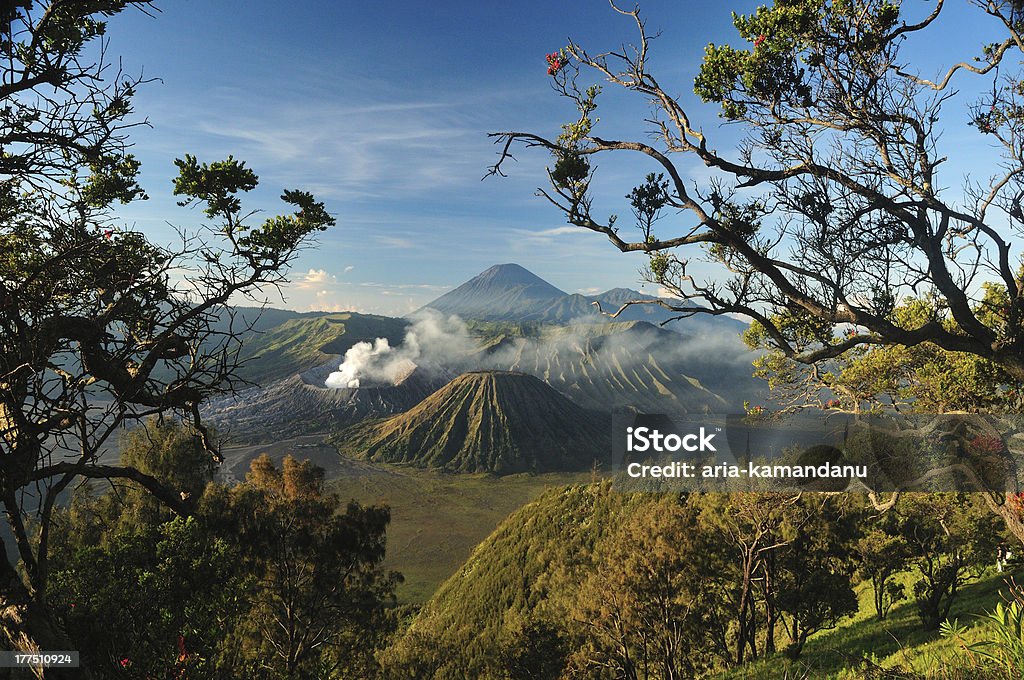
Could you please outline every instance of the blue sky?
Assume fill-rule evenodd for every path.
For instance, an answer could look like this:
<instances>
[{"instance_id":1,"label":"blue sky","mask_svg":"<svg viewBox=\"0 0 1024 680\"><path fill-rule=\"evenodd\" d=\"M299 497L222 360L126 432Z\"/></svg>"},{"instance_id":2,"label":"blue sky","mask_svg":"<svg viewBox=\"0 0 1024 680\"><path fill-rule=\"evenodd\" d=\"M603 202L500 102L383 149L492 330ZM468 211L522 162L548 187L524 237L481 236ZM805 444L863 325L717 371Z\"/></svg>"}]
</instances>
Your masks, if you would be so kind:
<instances>
[{"instance_id":1,"label":"blue sky","mask_svg":"<svg viewBox=\"0 0 1024 680\"><path fill-rule=\"evenodd\" d=\"M549 2L358 2L233 0L165 1L154 19L132 10L110 21L111 53L121 57L126 70L159 79L140 90L135 107L153 125L132 135L151 199L121 209L125 221L162 242L173 242L172 224L187 228L202 219L201 213L177 207L169 192L174 158L191 153L208 162L231 154L246 161L262 179L247 205L273 214L281 188L313 190L339 222L297 261L283 306L301 310L347 310L404 315L494 263L518 262L566 291L587 292L622 286L638 288L642 256L622 256L597 234L569 227L555 210L532 194L543 175L546 154L520 151L509 178L480 181L497 150L485 135L505 129L531 130L554 136L575 111L550 89L543 55L564 45L568 35L599 52L633 39L632 25L601 0ZM692 101L692 80L707 42L739 42L731 28L730 10L750 12L758 2L688 2L653 0L642 4L650 32L663 32L653 46L652 68L674 93ZM975 29L985 20L968 11L966 0L953 0L936 40L915 48L939 64L982 41ZM629 213L621 198L650 166L631 161L599 168L597 212ZM603 133L643 136L636 123L649 110L641 99L607 89L599 111ZM962 153L962 167L986 167L977 138L949 136L943 141ZM721 149L735 141L735 129L719 130L714 110L698 106L703 127L719 136ZM697 180L707 173L685 159L679 165ZM931 2L906 0L907 12L926 12Z\"/></svg>"}]
</instances>

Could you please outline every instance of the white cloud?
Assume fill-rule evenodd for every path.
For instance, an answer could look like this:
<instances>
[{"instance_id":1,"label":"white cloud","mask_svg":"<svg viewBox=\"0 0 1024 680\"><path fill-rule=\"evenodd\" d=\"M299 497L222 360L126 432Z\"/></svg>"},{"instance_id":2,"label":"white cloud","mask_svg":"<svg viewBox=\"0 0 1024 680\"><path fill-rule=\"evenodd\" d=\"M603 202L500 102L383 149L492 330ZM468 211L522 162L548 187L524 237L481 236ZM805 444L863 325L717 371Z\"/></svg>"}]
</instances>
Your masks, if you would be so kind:
<instances>
[{"instance_id":1,"label":"white cloud","mask_svg":"<svg viewBox=\"0 0 1024 680\"><path fill-rule=\"evenodd\" d=\"M576 244L586 242L582 239L590 239L589 243L601 243L602 236L588 229L571 225L566 225L544 229L536 229L514 228L508 230L510 243L518 247L526 246L531 247L556 246L561 247L568 247L568 241L573 240Z\"/></svg>"},{"instance_id":2,"label":"white cloud","mask_svg":"<svg viewBox=\"0 0 1024 680\"><path fill-rule=\"evenodd\" d=\"M329 274L325 269L311 269L305 274L304 281L307 283L319 283L332 282L336 281L336 276Z\"/></svg>"},{"instance_id":3,"label":"white cloud","mask_svg":"<svg viewBox=\"0 0 1024 680\"><path fill-rule=\"evenodd\" d=\"M556 236L570 234L586 234L593 233L589 230L578 226L567 225L554 228L531 232L533 235L542 237L545 236Z\"/></svg>"},{"instance_id":4,"label":"white cloud","mask_svg":"<svg viewBox=\"0 0 1024 680\"><path fill-rule=\"evenodd\" d=\"M316 269L310 268L302 277L294 282L294 287L299 289L308 290L322 289L325 286L329 286L337 283L337 276L328 272L324 269Z\"/></svg>"}]
</instances>

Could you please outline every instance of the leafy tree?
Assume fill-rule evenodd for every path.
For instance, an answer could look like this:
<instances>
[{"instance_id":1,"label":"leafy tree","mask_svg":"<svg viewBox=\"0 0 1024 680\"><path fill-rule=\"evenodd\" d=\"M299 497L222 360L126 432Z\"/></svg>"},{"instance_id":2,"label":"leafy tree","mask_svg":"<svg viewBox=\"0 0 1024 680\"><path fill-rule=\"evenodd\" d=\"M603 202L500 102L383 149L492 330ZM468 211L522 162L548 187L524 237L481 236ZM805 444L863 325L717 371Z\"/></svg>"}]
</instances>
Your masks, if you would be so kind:
<instances>
[{"instance_id":1,"label":"leafy tree","mask_svg":"<svg viewBox=\"0 0 1024 680\"><path fill-rule=\"evenodd\" d=\"M323 469L287 456L279 470L265 453L253 461L245 482L233 488L213 487L203 500L202 513L220 518L218 530L238 538L245 571L256 579L248 595L247 610L234 632L250 677L364 677L375 665L372 653L388 630L389 620L383 606L394 601L394 588L400 576L379 570L385 549L385 531L390 515L384 507L363 507L351 502L344 510L339 497L323 492Z\"/></svg>"},{"instance_id":2,"label":"leafy tree","mask_svg":"<svg viewBox=\"0 0 1024 680\"><path fill-rule=\"evenodd\" d=\"M51 599L74 644L87 651L84 658L96 677L122 677L126 671L144 677L233 678L288 677L368 677L376 671L373 654L390 631L392 618L383 608L392 603L396 576L380 572L377 566L383 556L386 509L342 506L336 497L323 492L323 469L288 457L279 470L266 455L254 460L246 483L233 487L201 480L209 466L201 445L184 427L152 422L150 436L133 431L121 456L158 475L162 466L181 479L192 479L202 490L195 514L185 518L154 510L147 495L114 487L101 496L89 491L77 494L70 507L55 514L63 529L54 543Z\"/></svg>"},{"instance_id":3,"label":"leafy tree","mask_svg":"<svg viewBox=\"0 0 1024 680\"><path fill-rule=\"evenodd\" d=\"M236 537L214 531L215 519L204 515L176 516L140 488L111 481L108 489L85 485L77 489L68 506L54 510L55 535L51 545L51 581L48 597L89 672L98 677L123 677L127 673L153 677L172 677L181 674L197 678L237 677L221 664L221 643L231 620L244 613L239 600L247 585L247 575L238 569L240 552ZM212 481L212 465L199 440L180 424L154 419L123 437L121 461L175 488L190 488L200 495Z\"/></svg>"},{"instance_id":4,"label":"leafy tree","mask_svg":"<svg viewBox=\"0 0 1024 680\"><path fill-rule=\"evenodd\" d=\"M856 613L859 604L851 584L852 563L849 557L849 544L855 536L854 518L844 514L838 504L825 497L810 496L799 500L787 508L787 518L780 524L778 553L774 560L778 571L775 598L791 643L786 652L792 658L798 658L809 636L819 631L835 627L843 617ZM774 636L774 630L768 629L768 636Z\"/></svg>"},{"instance_id":5,"label":"leafy tree","mask_svg":"<svg viewBox=\"0 0 1024 680\"><path fill-rule=\"evenodd\" d=\"M235 158L207 165L190 156L178 160L174 191L184 205L200 205L211 224L186 235L174 249L154 245L142 234L117 227L112 206L146 197L136 178L140 163L128 152L127 130L146 121L135 118L131 101L142 78L115 71L106 59L105 19L131 6L145 11L151 3L122 0L7 2L0 10L0 224L0 467L0 498L10 530L0 547L0 647L66 649L48 605L49 548L57 499L82 477L131 481L182 515L194 509L189 490L168 485L131 465L99 464L100 448L123 426L163 413L187 420L211 457L219 455L200 417L200 404L208 397L234 388L241 327L223 323L229 301L282 283L288 266L310 236L334 223L322 204L303 191L285 191L281 197L293 212L250 225L240 195L256 186L257 175ZM16 553L22 570L9 558Z\"/></svg>"},{"instance_id":6,"label":"leafy tree","mask_svg":"<svg viewBox=\"0 0 1024 680\"><path fill-rule=\"evenodd\" d=\"M799 502L799 498L776 493L736 493L732 494L711 494L701 499L700 523L706 533L719 538L708 546L708 552L717 567L715 571L719 577L712 582L714 596L730 622L731 640L721 628L715 638L719 647L731 645L731 655L727 652L730 663L737 665L758 657L762 651L774 650L774 627L778 616L775 593L778 570L771 563L777 555L778 549L786 544L780 533L783 523L787 521L787 508ZM758 648L759 598L759 584L762 597L769 605L765 623L767 631L766 650Z\"/></svg>"},{"instance_id":7,"label":"leafy tree","mask_svg":"<svg viewBox=\"0 0 1024 680\"><path fill-rule=\"evenodd\" d=\"M744 334L744 340L751 348L765 352L755 362L755 375L765 379L781 403L798 407L813 404L825 408L859 412L895 411L926 413L969 411L1007 412L1020 409L1020 384L991 360L965 353L948 351L930 343L907 346L868 346L855 348L838 357L809 366L793 360L773 347L762 325L755 321ZM891 318L899 327L910 328L940 317L939 301L930 296L905 300L892 309ZM775 323L789 327L810 322L808 315L788 313L774 318ZM831 330L819 327L815 332L807 331L801 343L812 343L822 334ZM998 287L989 286L990 297L998 298ZM952 321L946 320L943 325L953 328Z\"/></svg>"},{"instance_id":8,"label":"leafy tree","mask_svg":"<svg viewBox=\"0 0 1024 680\"><path fill-rule=\"evenodd\" d=\"M949 494L910 495L897 508L900 518L900 528L910 547L913 561L920 575L913 588L922 624L929 630L937 629L942 621L946 620L961 586L972 576L977 576L981 569L990 563L1000 539L1000 532L994 517L983 509L971 494Z\"/></svg>"},{"instance_id":9,"label":"leafy tree","mask_svg":"<svg viewBox=\"0 0 1024 680\"><path fill-rule=\"evenodd\" d=\"M687 498L669 494L628 519L605 546L592 577L580 588L578 604L570 616L583 623L585 641L573 655L570 666L585 677L648 678L692 678L711 667L715 661L711 619L718 615L720 608L712 599L709 583L715 576L715 566L706 560L708 536L697 523L698 508L688 503Z\"/></svg>"},{"instance_id":10,"label":"leafy tree","mask_svg":"<svg viewBox=\"0 0 1024 680\"><path fill-rule=\"evenodd\" d=\"M851 548L856 556L858 575L870 584L872 590L874 606L878 620L884 620L893 605L906 598L905 589L902 584L892 580L893 576L904 570L910 556L910 548L905 537L900 535L893 514L886 514L879 518L865 521L866 527Z\"/></svg>"},{"instance_id":11,"label":"leafy tree","mask_svg":"<svg viewBox=\"0 0 1024 680\"><path fill-rule=\"evenodd\" d=\"M82 650L83 661L96 677L124 677L126 671L138 677L174 677L207 678L237 677L218 664L218 645L223 638L225 624L241 614L237 600L239 592L244 590L244 575L237 570L238 547L212 535L195 516L142 526L134 532L111 531L103 545L80 544L70 555L60 556L55 562L51 599L77 649Z\"/></svg>"},{"instance_id":12,"label":"leafy tree","mask_svg":"<svg viewBox=\"0 0 1024 680\"><path fill-rule=\"evenodd\" d=\"M555 623L538 619L528 622L508 637L501 646L498 660L505 676L512 680L558 680L565 668L569 651L569 646L564 631Z\"/></svg>"}]
</instances>

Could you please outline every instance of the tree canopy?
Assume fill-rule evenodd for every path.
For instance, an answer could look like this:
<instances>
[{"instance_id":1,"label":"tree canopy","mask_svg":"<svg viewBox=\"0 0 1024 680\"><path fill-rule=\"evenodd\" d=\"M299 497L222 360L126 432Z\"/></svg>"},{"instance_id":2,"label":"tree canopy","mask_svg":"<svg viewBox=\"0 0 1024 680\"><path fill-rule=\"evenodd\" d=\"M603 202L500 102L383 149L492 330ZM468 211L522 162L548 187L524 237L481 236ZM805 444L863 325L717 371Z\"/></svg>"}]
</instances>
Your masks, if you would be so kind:
<instances>
[{"instance_id":1,"label":"tree canopy","mask_svg":"<svg viewBox=\"0 0 1024 680\"><path fill-rule=\"evenodd\" d=\"M1016 381L1024 379L1024 279L1015 240L1024 224L1022 79L1018 56L1024 48L1024 20L1019 2L971 0L973 10L989 16L989 35L980 36L976 54L956 55L949 64L911 62L908 48L932 39L947 11L943 0L914 4L876 0L779 0L733 20L740 46L708 44L691 89L702 101L718 106L720 118L744 134L732 151L716 144L716 130L699 122L697 111L652 73L654 44L638 9L624 11L612 1L611 7L634 22L636 41L598 54L573 41L547 61L555 90L576 105L578 116L555 136L519 131L493 133L502 150L491 174L502 174L514 146L541 147L554 155L543 194L573 224L605 235L620 251L648 253L647 278L673 293L675 302L663 302L681 315L739 313L757 322L765 342L793 361L813 365L858 348L929 345L989 360ZM627 197L638 231L634 239L611 217L594 214L591 185L598 157L610 163L620 154L644 155L661 170L639 178ZM650 101L653 112L630 140L601 137L596 112L602 87L582 84L591 76ZM981 144L993 144L1000 152L991 178L979 181L946 161L951 149L942 132L965 125ZM902 301L928 294L933 302L928 315L910 316L895 312ZM707 165L714 177L703 185L688 180L686 162ZM718 273L706 280L693 272L697 258L719 264ZM970 101L956 95L956 86L970 79L971 90L985 93ZM998 303L986 295L986 283L1004 291ZM944 75L933 82L924 76L938 70Z\"/></svg>"},{"instance_id":2,"label":"tree canopy","mask_svg":"<svg viewBox=\"0 0 1024 680\"><path fill-rule=\"evenodd\" d=\"M51 517L60 495L82 477L131 480L182 515L191 512L190 489L174 488L131 465L109 465L99 462L104 446L121 427L159 414L186 420L210 457L220 456L199 412L201 402L236 386L240 325L231 323L228 303L283 282L289 264L311 236L335 223L323 204L305 191L287 190L280 196L290 212L254 223L241 197L257 185L257 174L234 158L208 164L190 155L176 161L179 173L173 188L182 206L199 205L209 223L180 233L180 243L174 247L153 243L145 234L118 226L115 205L147 198L138 181L139 162L130 152L129 129L147 122L134 113L132 99L144 79L116 69L108 53L106 19L128 8L151 11L152 3L109 0L6 3L0 11L0 314L0 497L10 529L0 540L0 646L43 644L50 649L63 648L46 606ZM17 553L25 579L8 557Z\"/></svg>"}]
</instances>

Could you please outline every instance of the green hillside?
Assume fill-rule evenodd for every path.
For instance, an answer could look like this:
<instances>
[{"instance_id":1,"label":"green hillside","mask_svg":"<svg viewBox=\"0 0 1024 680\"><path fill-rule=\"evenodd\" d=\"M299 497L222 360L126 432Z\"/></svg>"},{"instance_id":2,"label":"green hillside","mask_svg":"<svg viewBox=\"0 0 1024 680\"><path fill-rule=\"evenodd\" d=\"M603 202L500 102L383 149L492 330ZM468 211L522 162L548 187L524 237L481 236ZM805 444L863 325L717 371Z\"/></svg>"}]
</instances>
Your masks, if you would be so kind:
<instances>
[{"instance_id":1,"label":"green hillside","mask_svg":"<svg viewBox=\"0 0 1024 680\"><path fill-rule=\"evenodd\" d=\"M283 378L322 365L332 357L342 355L356 342L373 340L378 337L385 337L393 344L399 344L404 337L407 322L403 319L353 313L336 313L286 319L278 324L254 333L243 344L241 357L244 362L242 373L245 377L256 382L263 383Z\"/></svg>"},{"instance_id":2,"label":"green hillside","mask_svg":"<svg viewBox=\"0 0 1024 680\"><path fill-rule=\"evenodd\" d=\"M908 598L895 604L882 622L876 618L869 582L855 581L853 611L810 637L797 660L780 644L778 651L765 653L763 636L758 640L759 658L735 666L711 652L716 644L714 609L734 594L735 574L711 568L717 556L733 561L727 518L737 519L723 494L681 496L617 493L606 483L550 489L504 521L438 590L383 657L393 677L447 678L504 678L511 654L561 655L574 671L537 677L620 677L597 671L604 654L620 649L615 634L639 624L626 613L639 610L650 631L659 629L671 609L690 622L673 641L696 656L684 677L772 680L780 678L856 678L976 680L1001 676L982 673L958 643L922 627L913 593L919 571L909 567L895 574L894 581L907 587ZM968 627L965 641L978 640L982 630L978 614L992 610L1005 594L1013 570L997 575L992 568L964 582L949 614ZM753 516L784 503L761 497L744 497L764 505L745 507ZM839 590L829 587L817 595L824 604L840 596ZM681 583L683 599L660 600ZM725 619L722 642L734 635L736 629ZM709 531L689 530L690 523L699 521ZM708 633L693 633L703 625Z\"/></svg>"},{"instance_id":3,"label":"green hillside","mask_svg":"<svg viewBox=\"0 0 1024 680\"><path fill-rule=\"evenodd\" d=\"M594 461L607 458L610 451L610 420L606 415L581 408L535 377L520 373L497 371L482 371L463 374L407 412L379 421L357 424L340 432L332 439L343 454L362 457L375 461L462 472L490 472L499 474L590 469Z\"/></svg>"},{"instance_id":4,"label":"green hillside","mask_svg":"<svg viewBox=\"0 0 1024 680\"><path fill-rule=\"evenodd\" d=\"M557 606L551 598L576 591L585 574L592 570L594 549L612 533L626 515L649 503L653 496L618 494L605 484L549 488L535 501L515 512L473 550L468 560L438 590L387 655L396 675L407 670L418 676L436 678L485 677L487 659L497 659L499 642L517 625ZM436 650L439 664L422 658L425 646Z\"/></svg>"}]
</instances>

